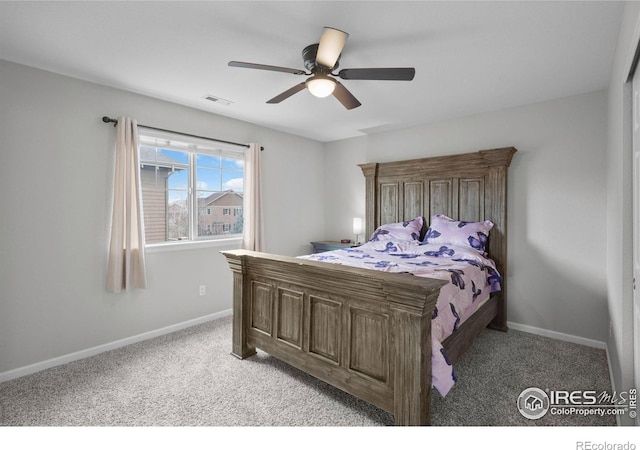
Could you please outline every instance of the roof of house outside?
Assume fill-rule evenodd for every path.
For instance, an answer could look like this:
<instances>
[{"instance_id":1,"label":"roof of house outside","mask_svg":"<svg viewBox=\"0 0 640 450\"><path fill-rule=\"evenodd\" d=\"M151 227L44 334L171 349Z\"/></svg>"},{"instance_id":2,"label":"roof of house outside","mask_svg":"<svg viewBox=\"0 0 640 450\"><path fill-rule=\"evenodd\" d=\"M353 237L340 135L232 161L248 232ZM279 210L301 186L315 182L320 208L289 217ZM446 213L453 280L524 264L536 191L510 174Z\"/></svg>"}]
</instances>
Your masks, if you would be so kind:
<instances>
[{"instance_id":1,"label":"roof of house outside","mask_svg":"<svg viewBox=\"0 0 640 450\"><path fill-rule=\"evenodd\" d=\"M140 161L142 164L155 165L162 167L173 167L177 164L180 164L180 162L160 152L156 152L154 148L142 146L140 148ZM176 170L183 170L180 168L176 168Z\"/></svg>"},{"instance_id":2,"label":"roof of house outside","mask_svg":"<svg viewBox=\"0 0 640 450\"><path fill-rule=\"evenodd\" d=\"M243 193L231 190L227 190L222 192L216 192L212 194L207 197L201 198L198 199L198 203L199 207L203 207L208 205L214 202L224 196L230 194L234 194L243 199Z\"/></svg>"}]
</instances>

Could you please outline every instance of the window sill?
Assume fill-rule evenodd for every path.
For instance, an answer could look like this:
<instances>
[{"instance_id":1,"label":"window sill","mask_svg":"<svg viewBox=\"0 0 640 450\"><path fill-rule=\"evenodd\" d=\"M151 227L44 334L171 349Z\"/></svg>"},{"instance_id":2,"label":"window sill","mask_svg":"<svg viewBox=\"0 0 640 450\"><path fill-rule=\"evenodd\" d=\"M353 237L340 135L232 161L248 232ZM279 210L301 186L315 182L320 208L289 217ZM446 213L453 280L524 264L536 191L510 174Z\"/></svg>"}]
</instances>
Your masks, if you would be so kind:
<instances>
[{"instance_id":1,"label":"window sill","mask_svg":"<svg viewBox=\"0 0 640 450\"><path fill-rule=\"evenodd\" d=\"M147 254L152 253L156 253L177 251L219 247L234 248L241 248L242 244L242 237L236 237L232 238L228 238L211 240L193 241L182 241L153 244L149 244L145 246L145 251Z\"/></svg>"}]
</instances>

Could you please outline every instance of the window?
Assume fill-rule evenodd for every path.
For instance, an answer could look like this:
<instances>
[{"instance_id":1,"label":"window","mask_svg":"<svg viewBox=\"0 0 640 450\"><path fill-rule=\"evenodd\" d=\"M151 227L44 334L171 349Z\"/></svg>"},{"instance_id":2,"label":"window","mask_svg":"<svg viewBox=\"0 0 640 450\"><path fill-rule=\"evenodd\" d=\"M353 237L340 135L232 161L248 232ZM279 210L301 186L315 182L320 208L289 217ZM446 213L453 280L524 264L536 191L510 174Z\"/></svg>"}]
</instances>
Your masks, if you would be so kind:
<instances>
[{"instance_id":1,"label":"window","mask_svg":"<svg viewBox=\"0 0 640 450\"><path fill-rule=\"evenodd\" d=\"M150 244L172 241L188 241L212 239L223 236L236 235L241 236L243 231L244 148L222 145L212 141L139 128L139 141L140 169L146 242ZM232 216L230 210L241 212Z\"/></svg>"}]
</instances>

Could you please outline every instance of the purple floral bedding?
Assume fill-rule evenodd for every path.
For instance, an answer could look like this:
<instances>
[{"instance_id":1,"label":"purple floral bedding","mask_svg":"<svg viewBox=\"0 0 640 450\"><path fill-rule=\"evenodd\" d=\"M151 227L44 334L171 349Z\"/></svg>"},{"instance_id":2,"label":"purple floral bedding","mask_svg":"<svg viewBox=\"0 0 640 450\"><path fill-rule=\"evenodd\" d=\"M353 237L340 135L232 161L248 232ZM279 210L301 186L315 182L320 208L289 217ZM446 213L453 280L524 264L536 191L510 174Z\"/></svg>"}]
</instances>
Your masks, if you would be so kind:
<instances>
[{"instance_id":1,"label":"purple floral bedding","mask_svg":"<svg viewBox=\"0 0 640 450\"><path fill-rule=\"evenodd\" d=\"M446 395L456 382L456 374L441 343L445 339L450 335L488 299L491 292L499 291L501 279L494 262L481 251L467 245L444 245L440 243L425 243L411 238L406 240L375 239L375 232L373 240L358 247L303 256L299 258L333 263L388 272L409 273L415 276L434 278L450 281L441 290L432 318L432 383L442 396Z\"/></svg>"}]
</instances>

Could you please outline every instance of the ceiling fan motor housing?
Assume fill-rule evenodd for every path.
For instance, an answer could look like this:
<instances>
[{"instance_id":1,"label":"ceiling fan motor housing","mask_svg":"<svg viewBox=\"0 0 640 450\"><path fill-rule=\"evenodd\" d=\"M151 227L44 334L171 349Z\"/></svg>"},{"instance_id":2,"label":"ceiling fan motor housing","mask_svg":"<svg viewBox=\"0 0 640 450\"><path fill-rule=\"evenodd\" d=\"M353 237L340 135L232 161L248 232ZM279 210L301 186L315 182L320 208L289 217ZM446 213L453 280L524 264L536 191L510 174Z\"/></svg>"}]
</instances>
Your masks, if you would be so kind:
<instances>
[{"instance_id":1,"label":"ceiling fan motor housing","mask_svg":"<svg viewBox=\"0 0 640 450\"><path fill-rule=\"evenodd\" d=\"M305 68L310 72L314 74L318 73L322 73L326 74L330 73L339 66L339 56L333 68L328 68L316 63L317 52L318 50L319 44L315 43L308 46L303 49L302 54L303 59Z\"/></svg>"}]
</instances>

